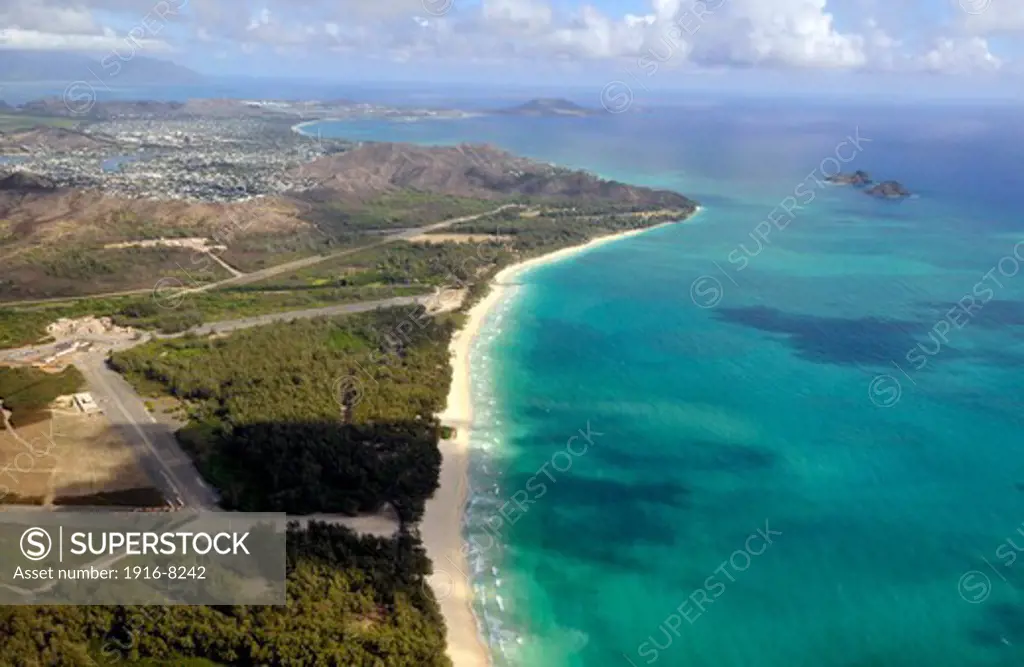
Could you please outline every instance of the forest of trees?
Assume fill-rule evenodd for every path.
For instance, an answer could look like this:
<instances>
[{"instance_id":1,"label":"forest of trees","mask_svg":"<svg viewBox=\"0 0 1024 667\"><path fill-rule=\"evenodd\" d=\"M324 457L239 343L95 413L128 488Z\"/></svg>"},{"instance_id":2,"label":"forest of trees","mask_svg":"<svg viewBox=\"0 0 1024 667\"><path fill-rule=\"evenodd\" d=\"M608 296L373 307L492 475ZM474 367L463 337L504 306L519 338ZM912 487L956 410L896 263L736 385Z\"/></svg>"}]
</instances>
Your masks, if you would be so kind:
<instances>
[{"instance_id":1,"label":"forest of trees","mask_svg":"<svg viewBox=\"0 0 1024 667\"><path fill-rule=\"evenodd\" d=\"M454 325L451 319L428 317L421 307L403 307L343 317L281 323L239 332L226 339L186 338L148 344L114 355L110 363L139 386L171 394L187 402L191 420L178 436L197 461L204 476L219 488L227 508L256 511L364 513L392 506L403 521L416 521L422 516L425 500L436 489L440 463L438 444L440 426L435 414L443 409L451 379L447 348Z\"/></svg>"},{"instance_id":2,"label":"forest of trees","mask_svg":"<svg viewBox=\"0 0 1024 667\"><path fill-rule=\"evenodd\" d=\"M451 667L445 652L444 621L424 579L432 571L430 562L416 536L404 532L391 539L359 537L342 527L310 521L308 527L290 526L287 544L287 606L156 607L96 606L0 606L0 664L12 667L103 667L127 662L151 667L241 665L362 667Z\"/></svg>"},{"instance_id":3,"label":"forest of trees","mask_svg":"<svg viewBox=\"0 0 1024 667\"><path fill-rule=\"evenodd\" d=\"M535 254L582 243L599 236L649 227L659 223L680 220L690 214L694 208L676 209L658 209L636 205L614 204L580 204L556 208L544 208L535 215L524 217L518 209L509 209L485 218L457 224L438 233L498 234L505 238L505 245L523 254Z\"/></svg>"}]
</instances>

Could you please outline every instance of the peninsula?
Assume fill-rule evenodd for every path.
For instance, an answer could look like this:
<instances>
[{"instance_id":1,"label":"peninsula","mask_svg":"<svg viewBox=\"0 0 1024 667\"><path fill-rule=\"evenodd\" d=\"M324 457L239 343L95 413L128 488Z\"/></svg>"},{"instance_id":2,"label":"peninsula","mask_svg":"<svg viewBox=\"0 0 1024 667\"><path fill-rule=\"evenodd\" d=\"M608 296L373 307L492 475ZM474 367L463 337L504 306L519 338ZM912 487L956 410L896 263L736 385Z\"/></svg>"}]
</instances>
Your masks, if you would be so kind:
<instances>
[{"instance_id":1,"label":"peninsula","mask_svg":"<svg viewBox=\"0 0 1024 667\"><path fill-rule=\"evenodd\" d=\"M157 664L261 662L263 654L298 663L312 650L321 660L353 665L381 661L397 667L465 667L487 664L468 602L469 583L448 564L465 557L460 532L467 472L467 345L495 295L490 283L535 262L689 218L697 203L676 192L639 187L524 158L488 145L430 146L330 141L293 132L285 119L209 117L176 120L94 118L69 132L33 127L7 145L30 138L38 148L29 160L0 167L0 285L8 302L0 305L0 349L0 369L0 400L31 386L37 413L69 391L91 391L110 412L93 423L121 435L106 451L119 451L146 482L146 496L207 511L252 510L331 518L289 533L289 608L155 608L155 615L136 621L128 607L101 607L84 619L76 607L11 607L0 613L0 663L39 653L54 627L63 628L56 651L98 657L107 640L139 627L144 640L131 650ZM137 502L136 488L77 498L70 487L56 490L68 502ZM75 470L92 440L70 442L60 469ZM52 507L49 496L21 489L7 500ZM25 428L24 402L12 400L12 429ZM133 442L143 428L160 447ZM375 536L348 529L373 524Z\"/></svg>"}]
</instances>

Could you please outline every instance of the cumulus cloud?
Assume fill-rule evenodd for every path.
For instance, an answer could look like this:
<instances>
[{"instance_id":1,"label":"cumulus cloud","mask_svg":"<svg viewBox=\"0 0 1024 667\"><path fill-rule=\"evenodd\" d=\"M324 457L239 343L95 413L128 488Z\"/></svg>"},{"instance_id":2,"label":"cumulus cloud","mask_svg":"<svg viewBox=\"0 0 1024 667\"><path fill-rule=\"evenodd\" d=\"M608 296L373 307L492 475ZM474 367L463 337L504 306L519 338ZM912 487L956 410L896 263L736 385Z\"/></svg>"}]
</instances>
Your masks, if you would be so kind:
<instances>
[{"instance_id":1,"label":"cumulus cloud","mask_svg":"<svg viewBox=\"0 0 1024 667\"><path fill-rule=\"evenodd\" d=\"M0 25L23 30L62 34L94 34L100 31L89 10L77 7L53 7L38 3L25 3L3 3L7 6L0 5Z\"/></svg>"},{"instance_id":2,"label":"cumulus cloud","mask_svg":"<svg viewBox=\"0 0 1024 667\"><path fill-rule=\"evenodd\" d=\"M848 68L862 66L866 61L863 39L860 35L842 33L835 27L833 15L827 11L825 0L779 0L769 3L752 0L726 0L719 11L705 20L695 37L694 59L704 64L727 64L748 66L764 64L787 67Z\"/></svg>"},{"instance_id":3,"label":"cumulus cloud","mask_svg":"<svg viewBox=\"0 0 1024 667\"><path fill-rule=\"evenodd\" d=\"M0 25L5 26L0 32L0 48L33 50L108 51L124 44L126 38L130 38L137 48L158 52L173 51L171 45L157 36L167 21L178 17L177 12L188 0L170 0L156 1L140 11L137 2L129 4L130 0L0 0ZM108 25L104 25L97 17L95 10L125 12L122 24L130 26L121 32ZM130 13L124 10L134 5Z\"/></svg>"},{"instance_id":4,"label":"cumulus cloud","mask_svg":"<svg viewBox=\"0 0 1024 667\"><path fill-rule=\"evenodd\" d=\"M309 57L340 51L397 61L534 62L554 61L603 62L611 68L625 59L640 59L664 68L787 68L911 70L937 72L962 72L999 69L1003 62L990 51L987 35L1024 28L1023 0L948 0L961 6L955 24L944 26L937 22L916 29L912 39L863 15L875 6L868 0L650 0L646 12L618 13L577 0L573 7L547 0L379 0L168 0L188 4L180 19L189 23L189 43L167 39L177 49L199 48L234 49L243 53L267 52ZM139 13L138 0L0 0L0 18L10 27L8 41L43 48L97 48L109 38L97 17L120 11L127 17ZM838 22L834 8L853 9L857 24ZM969 12L964 9L985 5L982 12Z\"/></svg>"},{"instance_id":5,"label":"cumulus cloud","mask_svg":"<svg viewBox=\"0 0 1024 667\"><path fill-rule=\"evenodd\" d=\"M1002 65L1002 61L991 53L986 39L978 37L966 39L941 38L937 40L930 49L918 58L917 62L921 68L931 72L948 73L967 73L983 71L994 71L1000 69Z\"/></svg>"},{"instance_id":6,"label":"cumulus cloud","mask_svg":"<svg viewBox=\"0 0 1024 667\"><path fill-rule=\"evenodd\" d=\"M8 28L0 31L0 47L9 49L40 50L52 51L57 50L103 52L108 52L126 48L126 38L111 30L98 34L71 34L49 33L36 30L25 30L18 28ZM151 39L136 39L133 48L156 53L173 51L172 47L164 41Z\"/></svg>"},{"instance_id":7,"label":"cumulus cloud","mask_svg":"<svg viewBox=\"0 0 1024 667\"><path fill-rule=\"evenodd\" d=\"M869 57L869 65L874 69L888 71L912 71L945 74L964 74L990 72L1002 69L1005 63L991 52L989 43L985 38L960 35L954 36L936 36L924 41L916 48L912 48L903 40L896 39L890 35L874 21L868 21L865 30L865 50Z\"/></svg>"}]
</instances>

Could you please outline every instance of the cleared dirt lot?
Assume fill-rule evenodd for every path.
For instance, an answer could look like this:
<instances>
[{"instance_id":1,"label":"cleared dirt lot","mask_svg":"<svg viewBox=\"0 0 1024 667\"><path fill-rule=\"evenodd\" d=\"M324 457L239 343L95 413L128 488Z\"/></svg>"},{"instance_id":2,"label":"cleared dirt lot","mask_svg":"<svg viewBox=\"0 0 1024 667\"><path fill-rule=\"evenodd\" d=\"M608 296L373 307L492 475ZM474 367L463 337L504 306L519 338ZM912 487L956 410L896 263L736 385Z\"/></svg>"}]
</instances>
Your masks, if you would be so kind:
<instances>
[{"instance_id":1,"label":"cleared dirt lot","mask_svg":"<svg viewBox=\"0 0 1024 667\"><path fill-rule=\"evenodd\" d=\"M63 409L53 410L49 419L19 428L14 432L0 429L0 504L110 504L151 505L160 503L159 494L151 491L153 484L136 463L130 447L117 434L103 414L86 415Z\"/></svg>"}]
</instances>

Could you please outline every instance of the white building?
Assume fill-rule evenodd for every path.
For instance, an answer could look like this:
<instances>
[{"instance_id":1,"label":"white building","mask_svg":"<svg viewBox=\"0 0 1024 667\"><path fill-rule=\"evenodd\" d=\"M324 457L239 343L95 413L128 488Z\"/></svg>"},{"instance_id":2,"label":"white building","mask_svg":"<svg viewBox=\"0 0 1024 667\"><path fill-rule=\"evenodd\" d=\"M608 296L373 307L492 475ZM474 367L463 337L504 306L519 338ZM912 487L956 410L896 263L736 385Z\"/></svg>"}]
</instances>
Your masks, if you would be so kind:
<instances>
[{"instance_id":1,"label":"white building","mask_svg":"<svg viewBox=\"0 0 1024 667\"><path fill-rule=\"evenodd\" d=\"M89 414L101 411L98 405L94 400L90 393L79 393L74 395L74 402L83 413Z\"/></svg>"}]
</instances>

